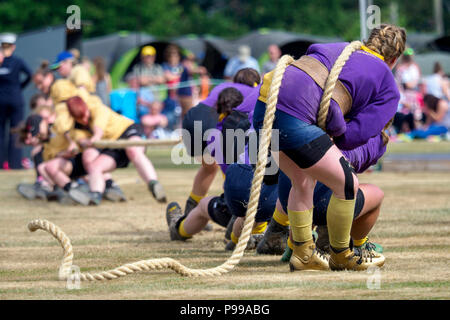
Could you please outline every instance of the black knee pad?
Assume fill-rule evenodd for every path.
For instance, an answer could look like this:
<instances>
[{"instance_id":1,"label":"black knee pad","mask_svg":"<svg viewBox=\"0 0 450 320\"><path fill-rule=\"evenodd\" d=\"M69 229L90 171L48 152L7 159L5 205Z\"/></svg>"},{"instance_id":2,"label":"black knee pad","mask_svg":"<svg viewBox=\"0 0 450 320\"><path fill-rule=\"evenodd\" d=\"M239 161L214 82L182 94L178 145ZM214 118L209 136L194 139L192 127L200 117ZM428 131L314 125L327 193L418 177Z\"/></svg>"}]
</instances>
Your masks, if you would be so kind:
<instances>
[{"instance_id":1,"label":"black knee pad","mask_svg":"<svg viewBox=\"0 0 450 320\"><path fill-rule=\"evenodd\" d=\"M212 220L213 221L221 226L226 228L232 216L224 198L224 197L223 193L220 197L215 197L210 200L208 204L208 213Z\"/></svg>"},{"instance_id":2,"label":"black knee pad","mask_svg":"<svg viewBox=\"0 0 450 320\"><path fill-rule=\"evenodd\" d=\"M355 196L354 191L354 181L353 176L354 170L350 165L348 161L343 157L340 158L340 163L343 169L345 177L345 184L344 188L345 194L345 198L346 200L350 200L354 199Z\"/></svg>"},{"instance_id":3,"label":"black knee pad","mask_svg":"<svg viewBox=\"0 0 450 320\"><path fill-rule=\"evenodd\" d=\"M305 169L310 167L317 163L325 154L331 147L333 143L328 135L325 134L321 136L306 144L299 148L293 149L282 150L287 156L297 164L300 168Z\"/></svg>"}]
</instances>

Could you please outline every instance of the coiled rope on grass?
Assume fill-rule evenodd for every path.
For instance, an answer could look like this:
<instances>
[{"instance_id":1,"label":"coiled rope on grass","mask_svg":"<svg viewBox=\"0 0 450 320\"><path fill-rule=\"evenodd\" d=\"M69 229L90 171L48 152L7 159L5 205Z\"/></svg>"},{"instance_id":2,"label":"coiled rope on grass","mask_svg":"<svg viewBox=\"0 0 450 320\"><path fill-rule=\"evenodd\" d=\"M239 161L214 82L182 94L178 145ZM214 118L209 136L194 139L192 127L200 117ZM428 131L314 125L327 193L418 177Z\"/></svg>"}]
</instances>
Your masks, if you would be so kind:
<instances>
[{"instance_id":1,"label":"coiled rope on grass","mask_svg":"<svg viewBox=\"0 0 450 320\"><path fill-rule=\"evenodd\" d=\"M111 270L94 273L82 273L75 275L71 273L73 258L73 249L69 238L60 228L47 220L37 219L30 222L28 226L29 230L33 232L39 229L47 231L59 241L64 251L63 261L60 266L59 279L64 280L77 276L83 281L108 280L115 279L135 272L151 270L171 269L182 276L218 276L230 272L240 261L249 240L254 223L258 205L262 182L264 176L270 142L272 134L272 130L279 90L285 70L294 60L290 55L283 55L275 68L269 91L258 154L258 158L251 188L250 197L243 228L237 244L230 258L217 267L206 269L195 269L186 267L176 260L171 258L164 258L143 260L123 265ZM331 96L339 74L352 52L361 47L361 42L351 42L344 50L338 58L328 77L319 110L320 121L326 120Z\"/></svg>"}]
</instances>

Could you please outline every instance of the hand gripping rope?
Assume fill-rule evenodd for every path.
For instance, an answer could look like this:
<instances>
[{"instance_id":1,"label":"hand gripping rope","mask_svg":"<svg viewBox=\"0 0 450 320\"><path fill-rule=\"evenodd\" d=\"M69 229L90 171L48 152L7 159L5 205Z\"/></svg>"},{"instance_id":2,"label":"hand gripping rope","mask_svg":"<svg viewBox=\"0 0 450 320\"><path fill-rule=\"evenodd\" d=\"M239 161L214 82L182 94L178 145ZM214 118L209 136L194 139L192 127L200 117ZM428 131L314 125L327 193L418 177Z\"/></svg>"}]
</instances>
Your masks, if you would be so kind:
<instances>
[{"instance_id":1,"label":"hand gripping rope","mask_svg":"<svg viewBox=\"0 0 450 320\"><path fill-rule=\"evenodd\" d=\"M257 210L261 187L264 176L272 130L279 90L285 70L294 60L290 55L284 55L277 64L270 87L264 119L257 163L253 179L248 207L242 232L235 249L229 259L217 267L206 269L192 269L171 258L149 259L123 265L114 269L93 274L89 273L82 273L78 275L71 274L71 269L73 258L73 252L70 240L60 228L47 220L36 219L28 224L28 228L31 232L41 229L50 233L59 241L64 251L63 261L60 267L59 276L60 280L65 280L72 277L78 276L81 281L108 280L115 279L139 271L150 270L171 269L182 276L218 276L230 272L241 260L250 237ZM319 109L319 125L325 125L332 92L343 66L353 52L361 47L361 42L357 41L349 44L338 58L329 75Z\"/></svg>"}]
</instances>

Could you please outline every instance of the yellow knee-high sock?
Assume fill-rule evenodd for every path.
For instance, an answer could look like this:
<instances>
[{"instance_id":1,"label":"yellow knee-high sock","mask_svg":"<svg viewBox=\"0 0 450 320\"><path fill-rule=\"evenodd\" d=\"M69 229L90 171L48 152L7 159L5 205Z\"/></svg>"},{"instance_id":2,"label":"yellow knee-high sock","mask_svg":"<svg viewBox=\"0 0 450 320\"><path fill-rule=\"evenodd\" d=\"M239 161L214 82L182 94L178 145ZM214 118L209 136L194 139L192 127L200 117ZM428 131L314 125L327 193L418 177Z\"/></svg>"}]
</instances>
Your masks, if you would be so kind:
<instances>
[{"instance_id":1,"label":"yellow knee-high sock","mask_svg":"<svg viewBox=\"0 0 450 320\"><path fill-rule=\"evenodd\" d=\"M283 226L289 226L289 220L288 215L281 212L276 208L273 214L273 219L279 224Z\"/></svg>"},{"instance_id":2,"label":"yellow knee-high sock","mask_svg":"<svg viewBox=\"0 0 450 320\"><path fill-rule=\"evenodd\" d=\"M206 196L201 196L197 195L192 192L191 191L190 196L191 198L198 203Z\"/></svg>"},{"instance_id":3,"label":"yellow knee-high sock","mask_svg":"<svg viewBox=\"0 0 450 320\"><path fill-rule=\"evenodd\" d=\"M298 211L288 210L288 216L292 233L292 237L295 242L301 242L301 243L309 241L313 239L312 234L313 208L303 211Z\"/></svg>"},{"instance_id":4,"label":"yellow knee-high sock","mask_svg":"<svg viewBox=\"0 0 450 320\"><path fill-rule=\"evenodd\" d=\"M230 236L231 240L234 244L237 244L239 239L234 233L233 231Z\"/></svg>"},{"instance_id":5,"label":"yellow knee-high sock","mask_svg":"<svg viewBox=\"0 0 450 320\"><path fill-rule=\"evenodd\" d=\"M294 248L294 247L290 238L291 237L288 237L287 244L287 245L292 251Z\"/></svg>"},{"instance_id":6,"label":"yellow knee-high sock","mask_svg":"<svg viewBox=\"0 0 450 320\"><path fill-rule=\"evenodd\" d=\"M339 199L333 194L331 197L327 210L327 220L328 230L330 242L331 247L335 249L344 249L349 247L350 236L350 232L352 225L354 213L354 210L356 199L349 200Z\"/></svg>"},{"instance_id":7,"label":"yellow knee-high sock","mask_svg":"<svg viewBox=\"0 0 450 320\"><path fill-rule=\"evenodd\" d=\"M179 234L183 237L187 238L191 238L193 236L189 234L185 231L184 226L184 222L186 221L184 218L183 220L180 224L178 230Z\"/></svg>"},{"instance_id":8,"label":"yellow knee-high sock","mask_svg":"<svg viewBox=\"0 0 450 320\"><path fill-rule=\"evenodd\" d=\"M264 223L259 223L259 224L253 227L251 234L259 234L263 233L266 229L268 224L267 222L262 222Z\"/></svg>"}]
</instances>

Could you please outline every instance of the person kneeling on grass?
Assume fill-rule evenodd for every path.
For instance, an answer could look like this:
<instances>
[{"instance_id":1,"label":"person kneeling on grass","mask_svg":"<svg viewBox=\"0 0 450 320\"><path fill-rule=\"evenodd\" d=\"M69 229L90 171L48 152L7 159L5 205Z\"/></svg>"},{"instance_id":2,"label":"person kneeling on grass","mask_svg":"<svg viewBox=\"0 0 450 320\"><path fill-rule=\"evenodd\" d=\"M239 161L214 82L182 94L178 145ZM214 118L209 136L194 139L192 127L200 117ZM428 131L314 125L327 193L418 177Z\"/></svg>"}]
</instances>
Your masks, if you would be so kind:
<instances>
[{"instance_id":1,"label":"person kneeling on grass","mask_svg":"<svg viewBox=\"0 0 450 320\"><path fill-rule=\"evenodd\" d=\"M78 186L69 187L69 194L72 199L77 202L84 205L92 204L96 205L100 204L105 187L105 182L103 175L116 169L127 167L130 161L133 163L141 177L147 185L153 196L159 202L166 202L166 196L162 186L158 181L156 172L152 164L145 154L144 147L131 146L124 149L97 149L93 147L93 143L101 139L108 140L127 140L134 141L141 140L142 132L141 127L129 119L120 115L103 105L99 105L89 109L85 102L78 95L67 100L68 111L75 121L74 128L92 132L92 137L78 141L81 146L85 149L82 155L82 161L88 174L90 192L86 193Z\"/></svg>"}]
</instances>

